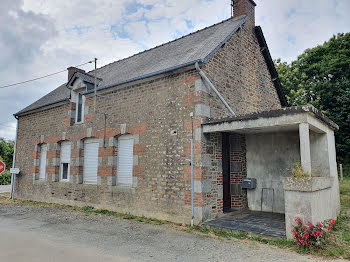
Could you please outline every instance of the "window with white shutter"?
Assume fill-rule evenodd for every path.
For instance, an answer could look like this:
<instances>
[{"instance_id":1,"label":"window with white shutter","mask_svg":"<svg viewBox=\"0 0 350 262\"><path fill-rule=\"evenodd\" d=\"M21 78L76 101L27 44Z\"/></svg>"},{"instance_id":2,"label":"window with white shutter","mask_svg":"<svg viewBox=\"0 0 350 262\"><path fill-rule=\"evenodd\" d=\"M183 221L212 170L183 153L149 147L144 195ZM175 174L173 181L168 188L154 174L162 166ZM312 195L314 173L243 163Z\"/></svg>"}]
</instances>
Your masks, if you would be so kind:
<instances>
[{"instance_id":1,"label":"window with white shutter","mask_svg":"<svg viewBox=\"0 0 350 262\"><path fill-rule=\"evenodd\" d=\"M117 183L120 184L128 185L132 185L133 162L133 147L134 141L133 136L129 135L124 135L126 136L121 136L118 140L118 155L117 176Z\"/></svg>"},{"instance_id":2,"label":"window with white shutter","mask_svg":"<svg viewBox=\"0 0 350 262\"><path fill-rule=\"evenodd\" d=\"M40 152L40 168L39 179L45 179L46 177L46 169L47 153L47 145L41 145Z\"/></svg>"},{"instance_id":3,"label":"window with white shutter","mask_svg":"<svg viewBox=\"0 0 350 262\"><path fill-rule=\"evenodd\" d=\"M86 184L97 184L98 161L98 158L99 142L96 140L88 140L85 142L84 151L84 173L83 182Z\"/></svg>"},{"instance_id":4,"label":"window with white shutter","mask_svg":"<svg viewBox=\"0 0 350 262\"><path fill-rule=\"evenodd\" d=\"M69 181L70 171L71 147L71 143L69 142L62 142L61 147L60 166L60 180L63 181Z\"/></svg>"}]
</instances>

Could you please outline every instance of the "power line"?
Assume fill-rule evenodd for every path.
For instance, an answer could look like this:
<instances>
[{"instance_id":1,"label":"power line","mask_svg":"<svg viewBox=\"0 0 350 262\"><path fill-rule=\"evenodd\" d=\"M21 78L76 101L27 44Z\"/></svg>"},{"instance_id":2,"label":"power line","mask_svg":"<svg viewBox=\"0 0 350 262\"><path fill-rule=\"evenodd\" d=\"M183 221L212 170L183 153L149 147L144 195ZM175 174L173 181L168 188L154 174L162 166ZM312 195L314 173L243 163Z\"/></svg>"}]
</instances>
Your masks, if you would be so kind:
<instances>
[{"instance_id":1,"label":"power line","mask_svg":"<svg viewBox=\"0 0 350 262\"><path fill-rule=\"evenodd\" d=\"M3 86L0 86L0 88L5 88L14 86L30 82L38 80L44 78L52 76L56 74L57 74L67 71L67 69L63 70L53 73L43 76L28 80L24 81L11 84ZM78 67L94 62L93 60L76 66L73 67Z\"/></svg>"}]
</instances>

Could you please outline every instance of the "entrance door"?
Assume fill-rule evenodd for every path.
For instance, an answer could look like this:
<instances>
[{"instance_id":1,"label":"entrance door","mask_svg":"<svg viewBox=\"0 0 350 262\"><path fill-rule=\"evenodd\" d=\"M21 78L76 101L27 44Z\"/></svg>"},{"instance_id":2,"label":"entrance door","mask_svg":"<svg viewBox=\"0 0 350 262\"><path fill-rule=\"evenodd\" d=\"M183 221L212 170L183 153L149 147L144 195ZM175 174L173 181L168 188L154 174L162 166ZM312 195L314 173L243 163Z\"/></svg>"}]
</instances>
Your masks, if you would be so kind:
<instances>
[{"instance_id":1,"label":"entrance door","mask_svg":"<svg viewBox=\"0 0 350 262\"><path fill-rule=\"evenodd\" d=\"M226 212L230 211L231 207L231 192L230 171L230 149L229 134L227 133L222 133L222 160L223 180L223 211Z\"/></svg>"}]
</instances>

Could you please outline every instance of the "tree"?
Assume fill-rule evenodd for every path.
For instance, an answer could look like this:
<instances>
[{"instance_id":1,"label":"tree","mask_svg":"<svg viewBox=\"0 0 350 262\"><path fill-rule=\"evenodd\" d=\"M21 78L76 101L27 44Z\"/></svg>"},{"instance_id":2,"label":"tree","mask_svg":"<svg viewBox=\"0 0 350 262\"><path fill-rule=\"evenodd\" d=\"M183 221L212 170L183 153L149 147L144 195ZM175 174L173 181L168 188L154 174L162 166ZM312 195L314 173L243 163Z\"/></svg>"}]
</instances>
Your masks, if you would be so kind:
<instances>
[{"instance_id":1,"label":"tree","mask_svg":"<svg viewBox=\"0 0 350 262\"><path fill-rule=\"evenodd\" d=\"M278 71L283 89L290 105L298 105L311 104L320 110L338 124L340 128L336 135L337 160L345 164L350 164L350 33L342 34L331 37L331 39L323 44L313 48L305 50L297 59L290 64L283 62L279 59L275 61L277 71Z\"/></svg>"},{"instance_id":2,"label":"tree","mask_svg":"<svg viewBox=\"0 0 350 262\"><path fill-rule=\"evenodd\" d=\"M5 141L4 139L0 138L0 159L1 157L4 161L6 166L6 169L8 169L13 166L12 165L14 149L14 145L12 141Z\"/></svg>"}]
</instances>

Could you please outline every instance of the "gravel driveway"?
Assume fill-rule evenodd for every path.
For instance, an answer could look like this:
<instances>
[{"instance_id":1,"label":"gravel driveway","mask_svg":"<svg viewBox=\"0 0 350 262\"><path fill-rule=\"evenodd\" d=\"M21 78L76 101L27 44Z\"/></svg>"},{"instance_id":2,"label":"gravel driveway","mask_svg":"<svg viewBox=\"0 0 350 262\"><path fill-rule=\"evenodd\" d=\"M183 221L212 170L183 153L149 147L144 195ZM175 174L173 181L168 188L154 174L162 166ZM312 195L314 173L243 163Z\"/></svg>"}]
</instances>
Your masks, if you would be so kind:
<instances>
[{"instance_id":1,"label":"gravel driveway","mask_svg":"<svg viewBox=\"0 0 350 262\"><path fill-rule=\"evenodd\" d=\"M41 207L10 203L11 204L0 203L0 261L52 261L62 261L66 262L73 261L146 261L234 261L320 261L320 259L314 259L309 256L302 256L295 253L251 242L220 240L175 230L166 225L160 226L140 223L133 220L125 220L106 216L85 214L81 212L56 208Z\"/></svg>"}]
</instances>

